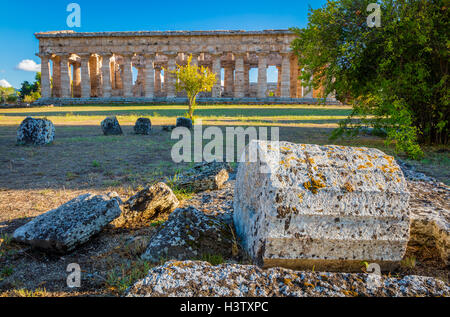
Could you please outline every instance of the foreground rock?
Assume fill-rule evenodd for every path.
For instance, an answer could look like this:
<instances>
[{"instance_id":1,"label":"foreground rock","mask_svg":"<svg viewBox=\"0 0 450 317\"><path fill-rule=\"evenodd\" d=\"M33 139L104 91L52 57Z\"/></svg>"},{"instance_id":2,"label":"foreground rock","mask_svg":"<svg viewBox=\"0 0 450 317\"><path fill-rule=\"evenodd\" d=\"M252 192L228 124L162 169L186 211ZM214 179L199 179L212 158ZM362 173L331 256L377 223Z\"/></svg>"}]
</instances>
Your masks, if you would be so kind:
<instances>
[{"instance_id":1,"label":"foreground rock","mask_svg":"<svg viewBox=\"0 0 450 317\"><path fill-rule=\"evenodd\" d=\"M294 144L286 142L280 142L279 156L276 155L276 142L257 141L250 144L264 155L262 161L254 162L240 163L237 171L234 204L234 223L244 246L257 264L267 267L279 266L302 269L310 269L314 266L316 270L337 271L359 271L361 261L376 262L384 269L392 269L397 266L405 253L409 235L409 212L408 205L409 195L406 182L400 169L393 158L376 149ZM262 173L261 166L265 169Z\"/></svg>"},{"instance_id":2,"label":"foreground rock","mask_svg":"<svg viewBox=\"0 0 450 317\"><path fill-rule=\"evenodd\" d=\"M232 170L228 163L222 162L213 161L211 162L204 162L198 163L191 169L178 176L174 184L176 187L181 188L188 189L194 192L197 192L209 190L214 190L223 188L225 182L228 180L229 176L228 171Z\"/></svg>"},{"instance_id":3,"label":"foreground rock","mask_svg":"<svg viewBox=\"0 0 450 317\"><path fill-rule=\"evenodd\" d=\"M408 187L411 192L411 199L410 203L411 214L410 245L419 247L425 251L436 250L436 256L440 258L447 266L450 262L450 191L449 186L432 184L425 182L420 182L410 181Z\"/></svg>"},{"instance_id":4,"label":"foreground rock","mask_svg":"<svg viewBox=\"0 0 450 317\"><path fill-rule=\"evenodd\" d=\"M120 217L115 220L113 224L118 227L139 227L149 225L149 222L157 217L170 214L179 204L179 202L172 190L164 183L158 183L140 191L125 202L123 206L123 211Z\"/></svg>"},{"instance_id":5,"label":"foreground rock","mask_svg":"<svg viewBox=\"0 0 450 317\"><path fill-rule=\"evenodd\" d=\"M178 260L193 259L198 259L210 255L219 255L225 258L230 258L237 255L238 250L233 237L233 233L231 227L219 218L207 215L200 211L192 207L181 209L177 209L172 213L162 227L151 239L144 254L142 255L142 259L153 262L159 262L163 259L174 259Z\"/></svg>"},{"instance_id":6,"label":"foreground rock","mask_svg":"<svg viewBox=\"0 0 450 317\"><path fill-rule=\"evenodd\" d=\"M193 125L192 120L188 118L182 117L178 117L176 123L176 127L185 127L189 129L192 129Z\"/></svg>"},{"instance_id":7,"label":"foreground rock","mask_svg":"<svg viewBox=\"0 0 450 317\"><path fill-rule=\"evenodd\" d=\"M17 143L22 145L26 144L43 145L51 143L53 141L55 133L55 129L53 124L50 120L44 119L36 119L31 117L27 117L27 118L23 120L19 127L17 131Z\"/></svg>"},{"instance_id":8,"label":"foreground rock","mask_svg":"<svg viewBox=\"0 0 450 317\"><path fill-rule=\"evenodd\" d=\"M148 135L150 134L152 127L150 119L146 118L138 118L138 119L135 124L134 129L135 134Z\"/></svg>"},{"instance_id":9,"label":"foreground rock","mask_svg":"<svg viewBox=\"0 0 450 317\"><path fill-rule=\"evenodd\" d=\"M308 271L304 272L280 268L274 268L263 270L256 266L232 264L224 264L212 267L208 262L178 261L170 261L161 266L153 268L149 271L147 277L133 285L127 292L128 297L161 297L165 296L180 297L247 297L280 296L313 297L321 296L334 297L363 296L391 297L400 296L450 296L450 287L442 281L430 277L412 276L406 276L402 278L391 278L374 274L356 273L325 273Z\"/></svg>"},{"instance_id":10,"label":"foreground rock","mask_svg":"<svg viewBox=\"0 0 450 317\"><path fill-rule=\"evenodd\" d=\"M116 193L111 193L107 195L94 195L89 193L80 196L66 203L55 209L38 216L28 223L16 230L13 235L13 239L20 242L28 244L34 247L58 253L66 253L72 251L78 246L86 242L94 235L98 233L113 220L119 216L121 212L120 206L121 202L120 199Z\"/></svg>"},{"instance_id":11,"label":"foreground rock","mask_svg":"<svg viewBox=\"0 0 450 317\"><path fill-rule=\"evenodd\" d=\"M101 123L101 127L104 134L105 135L122 135L123 133L120 125L115 115L111 117L108 117L104 119Z\"/></svg>"}]
</instances>

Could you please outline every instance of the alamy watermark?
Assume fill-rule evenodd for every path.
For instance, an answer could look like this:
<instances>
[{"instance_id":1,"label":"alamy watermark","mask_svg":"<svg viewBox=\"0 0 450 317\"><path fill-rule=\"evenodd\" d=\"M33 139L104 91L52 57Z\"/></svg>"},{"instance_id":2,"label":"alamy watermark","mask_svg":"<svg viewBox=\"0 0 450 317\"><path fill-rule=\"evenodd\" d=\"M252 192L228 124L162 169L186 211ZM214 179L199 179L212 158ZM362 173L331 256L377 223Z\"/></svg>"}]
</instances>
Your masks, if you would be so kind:
<instances>
[{"instance_id":1,"label":"alamy watermark","mask_svg":"<svg viewBox=\"0 0 450 317\"><path fill-rule=\"evenodd\" d=\"M66 267L66 272L70 273L67 277L66 283L69 288L79 288L81 285L81 269L79 264L75 263L71 263Z\"/></svg>"},{"instance_id":2,"label":"alamy watermark","mask_svg":"<svg viewBox=\"0 0 450 317\"><path fill-rule=\"evenodd\" d=\"M177 163L186 162L201 162L205 161L209 162L213 161L222 162L257 162L258 160L264 163L268 152L275 163L278 162L279 154L279 127L253 127L226 127L224 132L221 128L212 126L203 129L202 121L198 120L192 130L185 127L178 127L173 130L171 136L171 140L180 140L171 148L171 155L173 162ZM261 168L261 172L265 173L269 172L266 165L262 163ZM257 143L254 141L270 141ZM204 145L204 140L210 141Z\"/></svg>"},{"instance_id":3,"label":"alamy watermark","mask_svg":"<svg viewBox=\"0 0 450 317\"><path fill-rule=\"evenodd\" d=\"M80 28L81 26L81 8L79 4L77 3L71 3L67 5L66 11L71 13L67 16L66 23L69 28L73 28L75 27Z\"/></svg>"},{"instance_id":4,"label":"alamy watermark","mask_svg":"<svg viewBox=\"0 0 450 317\"><path fill-rule=\"evenodd\" d=\"M368 12L372 12L368 15L367 20L367 26L371 28L376 27L378 28L381 27L381 8L379 4L375 3L371 3L367 6L366 11Z\"/></svg>"}]
</instances>

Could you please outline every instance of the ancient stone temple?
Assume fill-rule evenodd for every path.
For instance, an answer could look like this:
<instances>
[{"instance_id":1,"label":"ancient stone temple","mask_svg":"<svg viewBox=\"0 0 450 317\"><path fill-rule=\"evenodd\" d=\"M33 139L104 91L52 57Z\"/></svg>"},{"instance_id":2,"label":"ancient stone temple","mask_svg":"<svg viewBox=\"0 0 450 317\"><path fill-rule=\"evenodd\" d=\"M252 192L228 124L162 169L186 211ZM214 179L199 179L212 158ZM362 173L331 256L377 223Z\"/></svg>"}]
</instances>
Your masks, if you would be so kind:
<instances>
[{"instance_id":1,"label":"ancient stone temple","mask_svg":"<svg viewBox=\"0 0 450 317\"><path fill-rule=\"evenodd\" d=\"M167 71L175 69L177 65L185 64L189 55L193 56L192 62L207 67L217 74L218 81L211 92L204 93L199 97L209 101L256 102L306 102L321 97L321 89L314 90L303 87L298 77L300 68L296 57L291 51L290 45L295 35L287 30L269 30L265 31L178 31L156 32L152 31L130 32L109 32L79 33L72 31L43 32L35 34L39 42L39 56L42 62L42 95L41 102L56 101L70 103L124 101L134 102L173 101L184 97L183 93L177 93L175 87L176 78ZM278 82L267 82L267 75L269 66L278 74ZM256 82L250 82L250 72L255 72ZM334 96L328 96L326 101L335 102Z\"/></svg>"}]
</instances>

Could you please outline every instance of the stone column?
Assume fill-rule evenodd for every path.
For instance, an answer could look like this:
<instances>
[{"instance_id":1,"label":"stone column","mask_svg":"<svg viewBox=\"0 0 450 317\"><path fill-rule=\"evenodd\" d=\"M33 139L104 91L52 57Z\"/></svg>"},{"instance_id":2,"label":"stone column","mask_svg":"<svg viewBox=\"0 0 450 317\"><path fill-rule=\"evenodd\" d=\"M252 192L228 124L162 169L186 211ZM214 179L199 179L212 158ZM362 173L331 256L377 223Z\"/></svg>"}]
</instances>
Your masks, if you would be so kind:
<instances>
[{"instance_id":1,"label":"stone column","mask_svg":"<svg viewBox=\"0 0 450 317\"><path fill-rule=\"evenodd\" d=\"M249 76L250 66L245 64L244 65L244 93L243 91L244 97L249 97L250 95L250 80Z\"/></svg>"},{"instance_id":2,"label":"stone column","mask_svg":"<svg viewBox=\"0 0 450 317\"><path fill-rule=\"evenodd\" d=\"M277 85L276 96L279 97L281 96L281 87L282 75L281 66L277 66L279 65L275 66L277 67L278 76L277 81Z\"/></svg>"},{"instance_id":3,"label":"stone column","mask_svg":"<svg viewBox=\"0 0 450 317\"><path fill-rule=\"evenodd\" d=\"M156 66L155 69L155 83L154 93L156 94L161 92L161 68L160 66Z\"/></svg>"},{"instance_id":4,"label":"stone column","mask_svg":"<svg viewBox=\"0 0 450 317\"><path fill-rule=\"evenodd\" d=\"M301 81L300 77L302 74L302 67L300 66L298 66L297 73L298 74L297 81L297 96L298 98L302 98L303 97L303 93L302 80Z\"/></svg>"},{"instance_id":5,"label":"stone column","mask_svg":"<svg viewBox=\"0 0 450 317\"><path fill-rule=\"evenodd\" d=\"M237 98L243 98L244 96L244 54L235 54L235 78L234 97Z\"/></svg>"},{"instance_id":6,"label":"stone column","mask_svg":"<svg viewBox=\"0 0 450 317\"><path fill-rule=\"evenodd\" d=\"M133 54L124 54L123 57L124 68L123 73L123 85L124 97L126 98L133 97L133 92L132 88L133 88L132 67L132 60Z\"/></svg>"},{"instance_id":7,"label":"stone column","mask_svg":"<svg viewBox=\"0 0 450 317\"><path fill-rule=\"evenodd\" d=\"M61 96L61 75L60 71L61 69L61 60L60 56L52 56L53 67L52 72L52 85L51 96L54 98L60 98Z\"/></svg>"},{"instance_id":8,"label":"stone column","mask_svg":"<svg viewBox=\"0 0 450 317\"><path fill-rule=\"evenodd\" d=\"M144 79L145 85L144 89L146 98L154 98L155 84L155 72L154 63L155 55L153 54L147 54L143 56L145 57L145 58Z\"/></svg>"},{"instance_id":9,"label":"stone column","mask_svg":"<svg viewBox=\"0 0 450 317\"><path fill-rule=\"evenodd\" d=\"M102 69L101 67L102 78L103 98L110 98L111 96L112 91L111 82L111 69L110 67L112 54L103 54L102 57Z\"/></svg>"},{"instance_id":10,"label":"stone column","mask_svg":"<svg viewBox=\"0 0 450 317\"><path fill-rule=\"evenodd\" d=\"M221 54L216 54L212 55L212 72L216 74L216 82L213 87L212 90L212 97L215 98L219 98L221 95Z\"/></svg>"},{"instance_id":11,"label":"stone column","mask_svg":"<svg viewBox=\"0 0 450 317\"><path fill-rule=\"evenodd\" d=\"M231 66L227 66L225 67L224 68L224 90L225 94L227 97L231 97L233 95L234 87L234 74L233 69Z\"/></svg>"},{"instance_id":12,"label":"stone column","mask_svg":"<svg viewBox=\"0 0 450 317\"><path fill-rule=\"evenodd\" d=\"M99 97L101 92L101 73L100 62L100 58L101 57L96 54L94 54L90 56L89 61L89 72L90 84L91 88L90 97Z\"/></svg>"},{"instance_id":13,"label":"stone column","mask_svg":"<svg viewBox=\"0 0 450 317\"><path fill-rule=\"evenodd\" d=\"M290 96L290 61L289 54L285 53L284 53L280 55L282 56L281 74L281 97L284 98L289 98Z\"/></svg>"},{"instance_id":14,"label":"stone column","mask_svg":"<svg viewBox=\"0 0 450 317\"><path fill-rule=\"evenodd\" d=\"M301 97L297 94L298 89L297 89L299 73L298 72L298 60L296 55L291 53L290 58L290 97L293 98L297 98Z\"/></svg>"},{"instance_id":15,"label":"stone column","mask_svg":"<svg viewBox=\"0 0 450 317\"><path fill-rule=\"evenodd\" d=\"M73 82L72 86L73 90L73 97L80 98L81 96L81 67L79 63L73 63Z\"/></svg>"},{"instance_id":16,"label":"stone column","mask_svg":"<svg viewBox=\"0 0 450 317\"><path fill-rule=\"evenodd\" d=\"M65 55L60 57L61 63L60 69L61 87L61 98L70 98L72 97L71 90L71 79L69 69L69 55Z\"/></svg>"},{"instance_id":17,"label":"stone column","mask_svg":"<svg viewBox=\"0 0 450 317\"><path fill-rule=\"evenodd\" d=\"M90 54L86 54L88 55L80 55L81 61L81 97L84 98L90 98L91 94L91 81L89 68L89 64Z\"/></svg>"},{"instance_id":18,"label":"stone column","mask_svg":"<svg viewBox=\"0 0 450 317\"><path fill-rule=\"evenodd\" d=\"M267 87L267 55L265 54L259 54L258 59L258 84L257 97L260 98L264 98L266 97Z\"/></svg>"},{"instance_id":19,"label":"stone column","mask_svg":"<svg viewBox=\"0 0 450 317\"><path fill-rule=\"evenodd\" d=\"M40 55L41 61L41 94L42 98L50 98L51 96L51 85L50 80L51 76L50 73L49 60L49 56L45 55Z\"/></svg>"},{"instance_id":20,"label":"stone column","mask_svg":"<svg viewBox=\"0 0 450 317\"><path fill-rule=\"evenodd\" d=\"M175 83L176 79L176 75L172 73L170 73L176 69L176 60L177 54L167 54L168 60L167 73L165 70L164 75L164 84L166 88L167 94L167 98L175 98L176 94Z\"/></svg>"}]
</instances>

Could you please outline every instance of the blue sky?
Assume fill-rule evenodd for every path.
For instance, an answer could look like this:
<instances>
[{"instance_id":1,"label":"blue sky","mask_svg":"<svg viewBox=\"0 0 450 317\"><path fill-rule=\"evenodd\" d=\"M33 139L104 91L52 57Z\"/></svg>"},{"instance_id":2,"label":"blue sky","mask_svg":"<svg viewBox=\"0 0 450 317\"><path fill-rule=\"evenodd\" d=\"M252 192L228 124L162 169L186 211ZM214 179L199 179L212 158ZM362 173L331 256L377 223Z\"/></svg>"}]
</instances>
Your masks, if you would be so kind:
<instances>
[{"instance_id":1,"label":"blue sky","mask_svg":"<svg viewBox=\"0 0 450 317\"><path fill-rule=\"evenodd\" d=\"M67 5L73 2L78 3L81 8L81 27L72 29L77 32L110 31L158 30L222 30L226 29L243 30L283 29L295 26L302 27L307 25L308 6L315 8L321 7L326 1L320 0L295 1L291 0L224 0L220 1L210 0L185 1L170 0L124 1L52 0L30 1L0 0L0 83L6 81L18 89L23 80L33 81L35 74L32 70L37 68L35 64L40 64L40 59L35 55L38 51L38 43L33 34L37 32L71 29L66 25L67 16L71 13L66 11ZM22 68L32 71L20 70L17 66L22 62ZM29 62L23 60L31 60L36 63Z\"/></svg>"}]
</instances>

